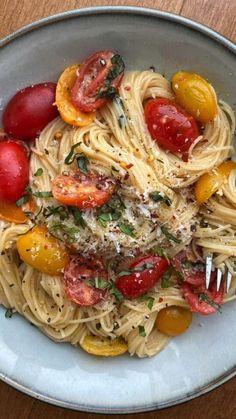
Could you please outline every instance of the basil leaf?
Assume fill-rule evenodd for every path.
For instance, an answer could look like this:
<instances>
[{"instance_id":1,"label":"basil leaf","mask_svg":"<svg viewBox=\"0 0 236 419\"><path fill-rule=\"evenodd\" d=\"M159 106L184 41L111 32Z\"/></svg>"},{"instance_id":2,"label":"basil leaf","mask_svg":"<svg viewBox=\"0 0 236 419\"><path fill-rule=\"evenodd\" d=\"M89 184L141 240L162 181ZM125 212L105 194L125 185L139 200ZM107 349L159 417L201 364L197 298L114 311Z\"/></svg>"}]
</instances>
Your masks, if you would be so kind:
<instances>
[{"instance_id":1,"label":"basil leaf","mask_svg":"<svg viewBox=\"0 0 236 419\"><path fill-rule=\"evenodd\" d=\"M54 216L58 216L60 219L61 220L66 220L64 219L68 218L68 212L66 208L62 206L58 206L56 207L52 206L48 206L43 209L43 215L46 219L47 218L52 215Z\"/></svg>"},{"instance_id":2,"label":"basil leaf","mask_svg":"<svg viewBox=\"0 0 236 419\"><path fill-rule=\"evenodd\" d=\"M86 282L88 283L88 284L93 287L99 289L104 289L109 288L110 285L108 281L107 282L104 278L98 277L96 277Z\"/></svg>"},{"instance_id":3,"label":"basil leaf","mask_svg":"<svg viewBox=\"0 0 236 419\"><path fill-rule=\"evenodd\" d=\"M131 226L127 224L121 223L120 222L119 227L121 231L122 232L127 235L133 238L135 238L135 234L133 232L134 228Z\"/></svg>"},{"instance_id":4,"label":"basil leaf","mask_svg":"<svg viewBox=\"0 0 236 419\"><path fill-rule=\"evenodd\" d=\"M211 306L219 312L222 313L222 309L220 305L216 303L204 293L199 293L198 298L200 302L202 301L206 303Z\"/></svg>"},{"instance_id":5,"label":"basil leaf","mask_svg":"<svg viewBox=\"0 0 236 419\"><path fill-rule=\"evenodd\" d=\"M122 302L124 300L124 296L123 295L117 288L114 283L110 283L110 287L109 289L111 294L114 295L115 298L117 302Z\"/></svg>"},{"instance_id":6,"label":"basil leaf","mask_svg":"<svg viewBox=\"0 0 236 419\"><path fill-rule=\"evenodd\" d=\"M166 258L168 261L168 257L165 251L165 250L158 246L156 246L152 249L152 253L155 255Z\"/></svg>"},{"instance_id":7,"label":"basil leaf","mask_svg":"<svg viewBox=\"0 0 236 419\"><path fill-rule=\"evenodd\" d=\"M168 268L166 272L163 275L161 279L161 287L163 288L167 288L171 286L172 285L170 281L170 280L172 273L172 268L170 268L172 267Z\"/></svg>"},{"instance_id":8,"label":"basil leaf","mask_svg":"<svg viewBox=\"0 0 236 419\"><path fill-rule=\"evenodd\" d=\"M111 81L115 79L125 70L125 66L124 62L122 58L119 54L115 54L111 59L111 63L115 65L114 66L109 72L107 76L107 80Z\"/></svg>"},{"instance_id":9,"label":"basil leaf","mask_svg":"<svg viewBox=\"0 0 236 419\"><path fill-rule=\"evenodd\" d=\"M121 213L117 211L112 211L114 212L103 213L98 215L98 217L97 217L99 221L102 225L104 227L106 227L106 223L110 221L114 221L118 220L121 216Z\"/></svg>"},{"instance_id":10,"label":"basil leaf","mask_svg":"<svg viewBox=\"0 0 236 419\"><path fill-rule=\"evenodd\" d=\"M104 90L99 91L98 95L96 96L99 98L109 98L113 99L118 93L118 91L114 86L110 86L108 87Z\"/></svg>"},{"instance_id":11,"label":"basil leaf","mask_svg":"<svg viewBox=\"0 0 236 419\"><path fill-rule=\"evenodd\" d=\"M51 191L37 191L32 194L35 196L41 198L46 198L53 197L53 195Z\"/></svg>"},{"instance_id":12,"label":"basil leaf","mask_svg":"<svg viewBox=\"0 0 236 419\"><path fill-rule=\"evenodd\" d=\"M154 264L150 263L144 263L143 265L135 267L131 269L124 270L119 273L118 276L119 277L125 276L135 272L142 272L148 269L152 269L154 268Z\"/></svg>"},{"instance_id":13,"label":"basil leaf","mask_svg":"<svg viewBox=\"0 0 236 419\"><path fill-rule=\"evenodd\" d=\"M68 165L72 164L76 156L76 153L73 151L82 143L80 142L79 142L75 144L71 147L71 149L69 153L66 157L64 161L64 163Z\"/></svg>"},{"instance_id":14,"label":"basil leaf","mask_svg":"<svg viewBox=\"0 0 236 419\"><path fill-rule=\"evenodd\" d=\"M172 203L172 202L164 193L156 191L155 191L151 193L150 192L149 197L154 200L152 201L159 202L163 201L166 205L170 207Z\"/></svg>"},{"instance_id":15,"label":"basil leaf","mask_svg":"<svg viewBox=\"0 0 236 419\"><path fill-rule=\"evenodd\" d=\"M179 244L180 242L181 244L181 240L178 239L173 235L163 226L161 226L161 230L164 235L165 235L168 240L169 238L169 240Z\"/></svg>"},{"instance_id":16,"label":"basil leaf","mask_svg":"<svg viewBox=\"0 0 236 419\"><path fill-rule=\"evenodd\" d=\"M35 171L34 176L36 176L37 177L42 175L43 173L43 168L38 168L36 172Z\"/></svg>"},{"instance_id":17,"label":"basil leaf","mask_svg":"<svg viewBox=\"0 0 236 419\"><path fill-rule=\"evenodd\" d=\"M58 231L63 234L62 235L66 236L66 239L64 239L70 243L72 243L76 241L76 239L75 235L79 233L79 229L76 227L69 227L62 223L57 223L59 224L55 224L49 227L49 231L51 232L59 230Z\"/></svg>"},{"instance_id":18,"label":"basil leaf","mask_svg":"<svg viewBox=\"0 0 236 419\"><path fill-rule=\"evenodd\" d=\"M146 332L144 326L140 325L138 327L139 331L139 335L143 337L146 337Z\"/></svg>"},{"instance_id":19,"label":"basil leaf","mask_svg":"<svg viewBox=\"0 0 236 419\"><path fill-rule=\"evenodd\" d=\"M11 318L13 314L13 310L14 309L10 308L6 310L5 313L5 318Z\"/></svg>"},{"instance_id":20,"label":"basil leaf","mask_svg":"<svg viewBox=\"0 0 236 419\"><path fill-rule=\"evenodd\" d=\"M29 197L28 195L24 195L15 202L17 207L21 207L21 206L29 201Z\"/></svg>"},{"instance_id":21,"label":"basil leaf","mask_svg":"<svg viewBox=\"0 0 236 419\"><path fill-rule=\"evenodd\" d=\"M147 295L148 294L146 294L142 295L139 299L141 301L147 301L147 306L150 311L152 310L155 300L156 299L152 297Z\"/></svg>"},{"instance_id":22,"label":"basil leaf","mask_svg":"<svg viewBox=\"0 0 236 419\"><path fill-rule=\"evenodd\" d=\"M72 213L75 221L75 224L80 226L84 229L87 225L86 221L85 221L79 208L75 207L72 207L71 210Z\"/></svg>"},{"instance_id":23,"label":"basil leaf","mask_svg":"<svg viewBox=\"0 0 236 419\"><path fill-rule=\"evenodd\" d=\"M79 168L82 173L87 174L88 172L87 163L88 165L89 161L88 158L84 155L80 155L80 156L76 158L77 164Z\"/></svg>"},{"instance_id":24,"label":"basil leaf","mask_svg":"<svg viewBox=\"0 0 236 419\"><path fill-rule=\"evenodd\" d=\"M126 270L119 272L118 277L127 276L125 275L129 275L134 271L130 270Z\"/></svg>"}]
</instances>

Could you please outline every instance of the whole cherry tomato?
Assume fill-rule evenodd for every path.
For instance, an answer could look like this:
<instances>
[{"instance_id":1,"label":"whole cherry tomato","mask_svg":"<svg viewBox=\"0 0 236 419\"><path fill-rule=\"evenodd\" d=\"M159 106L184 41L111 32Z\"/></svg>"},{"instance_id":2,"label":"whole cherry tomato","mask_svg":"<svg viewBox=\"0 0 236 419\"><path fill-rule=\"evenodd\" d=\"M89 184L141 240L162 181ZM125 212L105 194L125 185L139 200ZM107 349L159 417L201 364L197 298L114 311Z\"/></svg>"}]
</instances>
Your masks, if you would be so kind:
<instances>
[{"instance_id":1,"label":"whole cherry tomato","mask_svg":"<svg viewBox=\"0 0 236 419\"><path fill-rule=\"evenodd\" d=\"M0 141L0 200L10 202L14 202L20 198L24 193L25 189L29 182L29 168L28 155L25 146L13 140L8 140L6 141Z\"/></svg>"},{"instance_id":2,"label":"whole cherry tomato","mask_svg":"<svg viewBox=\"0 0 236 419\"><path fill-rule=\"evenodd\" d=\"M54 104L55 100L55 95L56 83L47 82L26 87L14 95L9 102L6 107L3 114L3 127L6 132L15 138L25 140L30 140L35 138L43 129L48 123L58 116L57 108Z\"/></svg>"},{"instance_id":3,"label":"whole cherry tomato","mask_svg":"<svg viewBox=\"0 0 236 419\"><path fill-rule=\"evenodd\" d=\"M87 174L84 174L79 171L71 172L67 175L59 175L53 180L52 187L52 192L55 199L64 205L75 206L82 209L100 207L106 203L114 192L116 187L116 183L114 179L103 175L99 175L91 172Z\"/></svg>"},{"instance_id":4,"label":"whole cherry tomato","mask_svg":"<svg viewBox=\"0 0 236 419\"><path fill-rule=\"evenodd\" d=\"M190 325L192 321L192 315L191 311L182 307L178 306L169 306L159 311L157 315L156 322L156 326L159 331L170 336L176 336L186 331L186 330Z\"/></svg>"},{"instance_id":5,"label":"whole cherry tomato","mask_svg":"<svg viewBox=\"0 0 236 419\"><path fill-rule=\"evenodd\" d=\"M79 71L78 77L71 91L72 102L77 109L83 112L92 112L104 106L108 99L114 92L118 88L124 73L124 63L120 55L115 54L111 51L99 51L88 57L82 65Z\"/></svg>"},{"instance_id":6,"label":"whole cherry tomato","mask_svg":"<svg viewBox=\"0 0 236 419\"><path fill-rule=\"evenodd\" d=\"M116 286L119 290L124 296L124 297L129 299L136 298L147 292L159 281L161 277L167 269L169 265L167 259L163 257L157 256L146 256L131 264L128 270L120 273L116 282Z\"/></svg>"},{"instance_id":7,"label":"whole cherry tomato","mask_svg":"<svg viewBox=\"0 0 236 419\"><path fill-rule=\"evenodd\" d=\"M89 281L94 281L98 278L104 281L108 281L108 275L101 261L97 259L87 259L81 256L73 256L71 259L64 272L65 290L67 297L76 303L83 306L87 306L94 305L98 303L103 299L104 299L107 293L106 289L95 288Z\"/></svg>"},{"instance_id":8,"label":"whole cherry tomato","mask_svg":"<svg viewBox=\"0 0 236 419\"><path fill-rule=\"evenodd\" d=\"M152 137L159 145L175 154L175 153L186 154L191 146L199 135L199 130L196 122L193 117L173 101L163 98L150 100L145 107L145 120L149 131Z\"/></svg>"}]
</instances>

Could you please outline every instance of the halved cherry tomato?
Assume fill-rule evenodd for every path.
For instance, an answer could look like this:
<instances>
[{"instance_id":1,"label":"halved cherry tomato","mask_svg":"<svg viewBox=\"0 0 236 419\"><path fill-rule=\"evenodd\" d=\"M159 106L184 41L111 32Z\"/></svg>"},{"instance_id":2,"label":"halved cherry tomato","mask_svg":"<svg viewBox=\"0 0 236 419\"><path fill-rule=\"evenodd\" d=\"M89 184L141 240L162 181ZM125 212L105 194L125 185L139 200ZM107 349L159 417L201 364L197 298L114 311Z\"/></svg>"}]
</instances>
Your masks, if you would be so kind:
<instances>
[{"instance_id":1,"label":"halved cherry tomato","mask_svg":"<svg viewBox=\"0 0 236 419\"><path fill-rule=\"evenodd\" d=\"M0 200L3 201L14 202L20 198L24 193L25 189L29 182L29 169L28 154L25 146L20 143L10 139L6 141L0 141Z\"/></svg>"},{"instance_id":2,"label":"halved cherry tomato","mask_svg":"<svg viewBox=\"0 0 236 419\"><path fill-rule=\"evenodd\" d=\"M34 268L39 271L47 274L52 276L61 274L63 270L69 262L69 257L67 252L65 249L57 239L50 235L46 227L42 226L37 226L19 238L16 245L21 259L26 263Z\"/></svg>"},{"instance_id":3,"label":"halved cherry tomato","mask_svg":"<svg viewBox=\"0 0 236 419\"><path fill-rule=\"evenodd\" d=\"M65 205L69 205L78 207L82 209L100 207L106 203L114 192L116 187L116 181L112 178L90 172L88 174L84 174L79 171L75 172L71 172L67 175L59 175L53 180L52 187L52 192L55 199Z\"/></svg>"},{"instance_id":4,"label":"halved cherry tomato","mask_svg":"<svg viewBox=\"0 0 236 419\"><path fill-rule=\"evenodd\" d=\"M199 122L206 123L214 119L214 118L217 113L217 104L216 95L212 86L202 77L198 74L181 71L175 74L172 78L172 87L175 93L177 102L190 114Z\"/></svg>"},{"instance_id":5,"label":"halved cherry tomato","mask_svg":"<svg viewBox=\"0 0 236 419\"><path fill-rule=\"evenodd\" d=\"M145 120L149 131L153 139L161 146L165 149L170 151L173 153L177 153L186 154L191 146L199 135L199 129L193 117L173 101L163 98L150 100L146 105L144 113L145 115Z\"/></svg>"},{"instance_id":6,"label":"halved cherry tomato","mask_svg":"<svg viewBox=\"0 0 236 419\"><path fill-rule=\"evenodd\" d=\"M127 352L128 348L127 344L122 338L118 338L111 340L111 339L98 336L94 336L90 335L86 336L80 344L83 349L87 352L93 355L100 356L109 357L113 357L121 355Z\"/></svg>"},{"instance_id":7,"label":"halved cherry tomato","mask_svg":"<svg viewBox=\"0 0 236 419\"><path fill-rule=\"evenodd\" d=\"M48 123L58 116L58 112L56 106L53 105L55 101L55 95L56 83L46 82L26 87L14 95L9 102L6 107L3 114L3 127L6 132L17 139L28 140L34 139Z\"/></svg>"},{"instance_id":8,"label":"halved cherry tomato","mask_svg":"<svg viewBox=\"0 0 236 419\"><path fill-rule=\"evenodd\" d=\"M64 70L59 79L57 84L56 91L56 104L61 117L65 122L71 125L80 126L85 126L90 124L93 120L96 114L94 113L84 113L80 111L73 105L71 97L71 90L75 83L77 78L77 72L80 66L79 64L74 64Z\"/></svg>"},{"instance_id":9,"label":"halved cherry tomato","mask_svg":"<svg viewBox=\"0 0 236 419\"><path fill-rule=\"evenodd\" d=\"M71 92L72 102L77 109L83 112L91 112L104 106L108 99L106 96L106 92L108 89L113 90L118 88L124 73L124 65L123 61L119 55L115 54L111 51L99 51L88 57L82 65L79 71L79 75ZM103 95L106 97L101 97Z\"/></svg>"},{"instance_id":10,"label":"halved cherry tomato","mask_svg":"<svg viewBox=\"0 0 236 419\"><path fill-rule=\"evenodd\" d=\"M6 201L0 201L0 219L15 223L16 224L25 223L28 221L28 217L26 216L25 212L29 212L34 213L36 209L36 205L34 200L31 196L29 200L29 201L24 204L20 207L18 207L15 203L11 203Z\"/></svg>"},{"instance_id":11,"label":"halved cherry tomato","mask_svg":"<svg viewBox=\"0 0 236 419\"><path fill-rule=\"evenodd\" d=\"M188 303L192 312L197 312L203 315L207 315L212 314L216 312L216 308L213 304L218 305L222 304L223 300L224 290L224 285L222 281L219 291L217 291L216 286L216 273L214 272L212 273L210 286L208 290L206 289L205 284L205 273L200 271L193 274L189 275L183 283L181 287L182 292L184 297Z\"/></svg>"},{"instance_id":12,"label":"halved cherry tomato","mask_svg":"<svg viewBox=\"0 0 236 419\"><path fill-rule=\"evenodd\" d=\"M94 305L98 303L103 299L104 299L107 293L106 289L95 288L88 282L97 279L95 278L100 278L104 281L108 281L108 275L105 269L101 260L95 259L87 259L81 256L73 256L70 261L64 272L65 292L68 298L78 304L84 306L89 306Z\"/></svg>"},{"instance_id":13,"label":"halved cherry tomato","mask_svg":"<svg viewBox=\"0 0 236 419\"><path fill-rule=\"evenodd\" d=\"M176 336L186 331L186 330L190 325L192 321L192 315L191 311L182 307L178 306L169 306L159 311L157 315L156 322L156 326L159 331L169 336Z\"/></svg>"},{"instance_id":14,"label":"halved cherry tomato","mask_svg":"<svg viewBox=\"0 0 236 419\"><path fill-rule=\"evenodd\" d=\"M119 290L125 297L130 299L138 297L150 290L160 279L163 274L167 269L169 265L167 260L163 257L155 256L145 256L137 261L130 265L129 270L132 273L125 274L119 277L116 282L116 286Z\"/></svg>"},{"instance_id":15,"label":"halved cherry tomato","mask_svg":"<svg viewBox=\"0 0 236 419\"><path fill-rule=\"evenodd\" d=\"M236 170L236 163L232 161L226 161L216 168L211 170L211 171L202 175L196 183L195 188L195 196L199 204L202 204L208 200L216 191L220 189L229 176L232 170Z\"/></svg>"}]
</instances>

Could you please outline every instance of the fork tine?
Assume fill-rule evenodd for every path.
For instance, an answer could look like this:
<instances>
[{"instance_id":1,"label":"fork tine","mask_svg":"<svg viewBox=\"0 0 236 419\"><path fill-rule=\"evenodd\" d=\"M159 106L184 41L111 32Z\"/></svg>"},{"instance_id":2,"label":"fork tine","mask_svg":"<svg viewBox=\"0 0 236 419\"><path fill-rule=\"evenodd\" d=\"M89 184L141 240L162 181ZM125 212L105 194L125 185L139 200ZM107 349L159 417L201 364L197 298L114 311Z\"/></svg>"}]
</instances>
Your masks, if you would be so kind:
<instances>
[{"instance_id":1,"label":"fork tine","mask_svg":"<svg viewBox=\"0 0 236 419\"><path fill-rule=\"evenodd\" d=\"M221 284L222 274L222 270L218 268L217 271L217 290L218 292Z\"/></svg>"},{"instance_id":2,"label":"fork tine","mask_svg":"<svg viewBox=\"0 0 236 419\"><path fill-rule=\"evenodd\" d=\"M206 266L205 279L206 289L208 289L209 288L211 275L213 259L213 255L212 254L208 254L210 255L207 255L206 260Z\"/></svg>"},{"instance_id":3,"label":"fork tine","mask_svg":"<svg viewBox=\"0 0 236 419\"><path fill-rule=\"evenodd\" d=\"M227 270L226 283L226 293L228 293L231 283L232 278L232 274L228 271Z\"/></svg>"}]
</instances>

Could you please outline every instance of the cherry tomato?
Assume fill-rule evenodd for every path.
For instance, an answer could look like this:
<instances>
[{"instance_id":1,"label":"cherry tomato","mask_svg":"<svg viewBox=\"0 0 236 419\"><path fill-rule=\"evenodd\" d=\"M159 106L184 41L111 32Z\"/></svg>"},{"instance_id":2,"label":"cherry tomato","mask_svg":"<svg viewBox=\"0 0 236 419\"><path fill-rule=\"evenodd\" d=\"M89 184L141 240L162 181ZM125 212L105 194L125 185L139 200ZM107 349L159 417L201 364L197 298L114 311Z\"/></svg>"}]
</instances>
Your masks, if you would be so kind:
<instances>
[{"instance_id":1,"label":"cherry tomato","mask_svg":"<svg viewBox=\"0 0 236 419\"><path fill-rule=\"evenodd\" d=\"M58 112L56 106L53 105L55 101L55 95L56 83L47 82L26 87L14 95L9 102L6 107L3 114L3 122L4 130L9 134L18 139L27 140L34 139L43 129L48 123L58 116Z\"/></svg>"},{"instance_id":2,"label":"cherry tomato","mask_svg":"<svg viewBox=\"0 0 236 419\"><path fill-rule=\"evenodd\" d=\"M181 287L182 292L184 297L188 303L192 312L197 312L203 315L207 315L215 313L216 309L215 305L220 305L223 301L224 289L223 280L219 291L217 291L216 286L216 272L212 273L210 286L208 290L205 287L205 273L200 271L193 274L189 275L183 283Z\"/></svg>"},{"instance_id":3,"label":"cherry tomato","mask_svg":"<svg viewBox=\"0 0 236 419\"><path fill-rule=\"evenodd\" d=\"M191 73L180 71L175 74L172 79L172 87L175 93L177 102L190 114L199 122L206 123L214 119L214 118L217 113L217 104L216 95L212 86L203 78L199 75L195 73Z\"/></svg>"},{"instance_id":4,"label":"cherry tomato","mask_svg":"<svg viewBox=\"0 0 236 419\"><path fill-rule=\"evenodd\" d=\"M182 154L187 153L190 147L199 135L199 130L194 118L173 101L163 98L150 100L146 105L144 113L145 115L145 120L152 138L161 146L165 149L170 151L173 153L180 153Z\"/></svg>"},{"instance_id":5,"label":"cherry tomato","mask_svg":"<svg viewBox=\"0 0 236 419\"><path fill-rule=\"evenodd\" d=\"M118 88L124 73L124 64L122 58L117 54L115 54L111 51L99 51L88 57L80 68L78 77L71 92L72 102L77 109L83 112L91 112L104 106L107 101L107 97L98 97L102 95L106 96L105 91L109 90L110 91Z\"/></svg>"},{"instance_id":6,"label":"cherry tomato","mask_svg":"<svg viewBox=\"0 0 236 419\"><path fill-rule=\"evenodd\" d=\"M106 289L95 288L88 282L97 278L100 278L106 281L108 280L108 275L101 261L97 259L87 259L81 256L73 256L70 261L64 272L65 290L67 297L71 300L80 305L85 306L89 306L94 305L98 303L103 299L104 299L107 293Z\"/></svg>"},{"instance_id":7,"label":"cherry tomato","mask_svg":"<svg viewBox=\"0 0 236 419\"><path fill-rule=\"evenodd\" d=\"M91 124L96 114L97 113L84 113L75 108L72 102L71 97L71 90L75 83L77 76L77 72L80 66L79 64L75 64L68 67L64 70L59 79L57 84L56 91L56 104L61 117L65 122L71 125L80 126L85 126Z\"/></svg>"},{"instance_id":8,"label":"cherry tomato","mask_svg":"<svg viewBox=\"0 0 236 419\"><path fill-rule=\"evenodd\" d=\"M55 199L65 205L69 205L78 207L82 209L100 207L108 201L115 190L116 184L114 179L103 175L99 175L91 172L87 174L84 174L79 171L75 172L71 172L67 175L60 175L55 178L52 184L52 192Z\"/></svg>"},{"instance_id":9,"label":"cherry tomato","mask_svg":"<svg viewBox=\"0 0 236 419\"><path fill-rule=\"evenodd\" d=\"M183 308L179 306L169 306L159 311L157 315L156 322L156 326L159 331L169 336L176 336L186 331L186 330L190 325L192 321L192 314L190 310Z\"/></svg>"},{"instance_id":10,"label":"cherry tomato","mask_svg":"<svg viewBox=\"0 0 236 419\"><path fill-rule=\"evenodd\" d=\"M195 188L195 196L199 204L205 203L216 191L220 189L229 176L232 170L236 170L236 163L232 161L226 161L216 168L211 170L210 172L204 174L200 177L196 183Z\"/></svg>"},{"instance_id":11,"label":"cherry tomato","mask_svg":"<svg viewBox=\"0 0 236 419\"><path fill-rule=\"evenodd\" d=\"M25 212L29 212L34 213L36 209L36 205L35 202L31 196L29 200L29 201L24 204L20 207L15 204L15 202L13 203L5 201L0 201L0 219L1 219L18 224L25 223L29 220L28 219L25 213Z\"/></svg>"},{"instance_id":12,"label":"cherry tomato","mask_svg":"<svg viewBox=\"0 0 236 419\"><path fill-rule=\"evenodd\" d=\"M21 259L26 263L34 268L34 269L52 276L61 274L63 270L69 262L69 257L66 251L59 241L55 237L51 236L46 227L42 226L37 226L25 234L20 237L17 242L17 249Z\"/></svg>"},{"instance_id":13,"label":"cherry tomato","mask_svg":"<svg viewBox=\"0 0 236 419\"><path fill-rule=\"evenodd\" d=\"M116 282L116 286L119 290L125 297L130 299L138 297L150 290L160 279L163 274L167 269L169 265L167 260L163 257L155 256L146 256L131 264L129 268L130 274L123 275L118 278Z\"/></svg>"},{"instance_id":14,"label":"cherry tomato","mask_svg":"<svg viewBox=\"0 0 236 419\"><path fill-rule=\"evenodd\" d=\"M108 357L113 357L121 355L128 351L128 347L126 342L121 338L116 338L112 340L108 338L106 338L99 336L87 335L80 344L83 349L88 353L92 354L92 355Z\"/></svg>"},{"instance_id":15,"label":"cherry tomato","mask_svg":"<svg viewBox=\"0 0 236 419\"><path fill-rule=\"evenodd\" d=\"M25 189L29 182L29 165L27 151L25 146L13 140L8 140L6 141L0 141L0 200L3 201L14 202L21 197L24 193Z\"/></svg>"}]
</instances>

